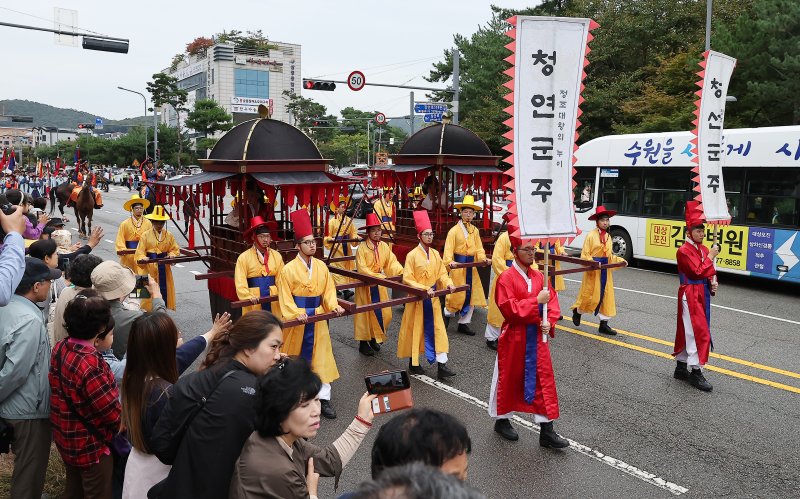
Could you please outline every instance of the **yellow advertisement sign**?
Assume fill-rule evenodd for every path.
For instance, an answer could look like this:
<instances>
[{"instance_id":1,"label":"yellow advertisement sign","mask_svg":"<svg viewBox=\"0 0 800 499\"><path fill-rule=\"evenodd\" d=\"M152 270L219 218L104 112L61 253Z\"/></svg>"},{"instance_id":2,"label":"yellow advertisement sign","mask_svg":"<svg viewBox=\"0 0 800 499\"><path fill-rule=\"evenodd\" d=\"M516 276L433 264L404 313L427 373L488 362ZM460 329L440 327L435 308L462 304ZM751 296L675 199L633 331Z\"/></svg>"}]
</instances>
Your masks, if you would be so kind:
<instances>
[{"instance_id":1,"label":"yellow advertisement sign","mask_svg":"<svg viewBox=\"0 0 800 499\"><path fill-rule=\"evenodd\" d=\"M675 261L676 252L686 239L685 222L676 220L647 219L645 241L645 256ZM717 258L716 267L747 271L748 228L734 225L724 226L719 225L718 230L717 240L721 245L721 251ZM710 245L713 238L713 226L706 224L706 246Z\"/></svg>"}]
</instances>

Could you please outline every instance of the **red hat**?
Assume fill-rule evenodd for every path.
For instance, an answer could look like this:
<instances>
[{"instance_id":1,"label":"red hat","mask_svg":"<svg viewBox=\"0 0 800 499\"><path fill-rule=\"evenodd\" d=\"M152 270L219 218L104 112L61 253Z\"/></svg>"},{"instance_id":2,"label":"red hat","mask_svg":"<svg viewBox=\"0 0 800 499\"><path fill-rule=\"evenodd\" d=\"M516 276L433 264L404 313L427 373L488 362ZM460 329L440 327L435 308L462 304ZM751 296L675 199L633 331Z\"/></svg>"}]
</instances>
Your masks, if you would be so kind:
<instances>
[{"instance_id":1,"label":"red hat","mask_svg":"<svg viewBox=\"0 0 800 499\"><path fill-rule=\"evenodd\" d=\"M382 225L380 221L375 213L368 213L366 217L366 223L363 228L367 229L371 227L380 226Z\"/></svg>"},{"instance_id":2,"label":"red hat","mask_svg":"<svg viewBox=\"0 0 800 499\"><path fill-rule=\"evenodd\" d=\"M614 210L607 210L604 205L599 205L596 209L595 213L587 218L590 220L596 220L603 216L614 217L618 212Z\"/></svg>"},{"instance_id":3,"label":"red hat","mask_svg":"<svg viewBox=\"0 0 800 499\"><path fill-rule=\"evenodd\" d=\"M244 233L245 240L246 239L250 238L259 227L268 227L267 221L266 223L261 216L254 216L250 221L250 226Z\"/></svg>"},{"instance_id":4,"label":"red hat","mask_svg":"<svg viewBox=\"0 0 800 499\"><path fill-rule=\"evenodd\" d=\"M301 208L301 209L293 212L289 215L293 224L294 235L294 239L298 241L308 236L313 234L312 226L310 216L307 209Z\"/></svg>"},{"instance_id":5,"label":"red hat","mask_svg":"<svg viewBox=\"0 0 800 499\"><path fill-rule=\"evenodd\" d=\"M700 202L692 200L686 202L685 215L686 226L689 228L704 224L706 220L702 206Z\"/></svg>"},{"instance_id":6,"label":"red hat","mask_svg":"<svg viewBox=\"0 0 800 499\"><path fill-rule=\"evenodd\" d=\"M416 230L418 234L424 231L432 228L430 220L428 214L427 210L418 210L413 212Z\"/></svg>"}]
</instances>

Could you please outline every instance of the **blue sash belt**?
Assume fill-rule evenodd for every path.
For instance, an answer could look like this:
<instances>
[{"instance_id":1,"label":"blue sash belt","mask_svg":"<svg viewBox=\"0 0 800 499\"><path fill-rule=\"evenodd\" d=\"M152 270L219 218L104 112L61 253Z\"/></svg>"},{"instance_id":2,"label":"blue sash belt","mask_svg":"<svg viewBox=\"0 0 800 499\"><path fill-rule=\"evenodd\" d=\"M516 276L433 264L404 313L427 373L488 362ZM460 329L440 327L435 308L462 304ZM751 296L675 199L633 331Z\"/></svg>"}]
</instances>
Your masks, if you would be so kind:
<instances>
[{"instance_id":1,"label":"blue sash belt","mask_svg":"<svg viewBox=\"0 0 800 499\"><path fill-rule=\"evenodd\" d=\"M337 241L341 242L340 246L341 246L343 253L346 257L350 255L350 248L348 243L342 242L345 238L344 236L339 236L334 238L335 241Z\"/></svg>"},{"instance_id":2,"label":"blue sash belt","mask_svg":"<svg viewBox=\"0 0 800 499\"><path fill-rule=\"evenodd\" d=\"M300 356L311 364L314 345L314 341L315 323L308 323L304 325L304 330ZM321 300L321 296L293 296L296 306L304 310L309 317L314 316L316 312L316 308L320 306Z\"/></svg>"},{"instance_id":3,"label":"blue sash belt","mask_svg":"<svg viewBox=\"0 0 800 499\"><path fill-rule=\"evenodd\" d=\"M381 220L383 221L381 222L391 222L393 217L384 215Z\"/></svg>"},{"instance_id":4,"label":"blue sash belt","mask_svg":"<svg viewBox=\"0 0 800 499\"><path fill-rule=\"evenodd\" d=\"M370 293L371 301L373 304L381 301L379 290L379 288L376 284L375 286L370 286ZM374 312L379 325L381 329L384 333L386 332L383 321L382 310L380 309L375 309Z\"/></svg>"},{"instance_id":5,"label":"blue sash belt","mask_svg":"<svg viewBox=\"0 0 800 499\"><path fill-rule=\"evenodd\" d=\"M510 268L512 265L514 260L513 259L511 260L507 260L505 261L506 265L506 266Z\"/></svg>"},{"instance_id":6,"label":"blue sash belt","mask_svg":"<svg viewBox=\"0 0 800 499\"><path fill-rule=\"evenodd\" d=\"M432 304L432 299L429 297L422 300L423 310L423 328L425 352L426 359L431 365L436 361L435 340L435 335L434 318ZM435 291L435 285L430 288Z\"/></svg>"},{"instance_id":7,"label":"blue sash belt","mask_svg":"<svg viewBox=\"0 0 800 499\"><path fill-rule=\"evenodd\" d=\"M136 249L138 246L139 241L126 241L125 244L127 249Z\"/></svg>"},{"instance_id":8,"label":"blue sash belt","mask_svg":"<svg viewBox=\"0 0 800 499\"><path fill-rule=\"evenodd\" d=\"M552 290L555 290L556 284L556 277L554 274L550 273L549 275L550 279L550 286ZM551 245L550 244L549 249L550 254L555 254L555 245Z\"/></svg>"},{"instance_id":9,"label":"blue sash belt","mask_svg":"<svg viewBox=\"0 0 800 499\"><path fill-rule=\"evenodd\" d=\"M460 315L464 317L469 313L471 305L471 296L472 286L473 268L466 268L466 278L467 288L464 303L460 311ZM457 254L454 254L454 260L458 263L470 263L474 262L475 257Z\"/></svg>"},{"instance_id":10,"label":"blue sash belt","mask_svg":"<svg viewBox=\"0 0 800 499\"><path fill-rule=\"evenodd\" d=\"M259 288L261 298L270 296L270 286L275 285L275 276L260 276L247 279L248 287L253 288ZM272 313L272 302L269 302L260 304L262 309Z\"/></svg>"},{"instance_id":11,"label":"blue sash belt","mask_svg":"<svg viewBox=\"0 0 800 499\"><path fill-rule=\"evenodd\" d=\"M706 278L701 280L689 279L684 273L679 273L679 277L681 285L704 285L705 303L705 311L706 319L709 331L709 337L711 338L710 318L711 312L711 303L710 280ZM711 349L713 352L713 341L711 341Z\"/></svg>"},{"instance_id":12,"label":"blue sash belt","mask_svg":"<svg viewBox=\"0 0 800 499\"><path fill-rule=\"evenodd\" d=\"M526 341L525 352L524 375L524 399L527 404L532 404L535 396L537 375L537 358L538 342L539 326L535 324L530 324L526 326ZM541 318L543 311L543 305L539 304L539 313Z\"/></svg>"},{"instance_id":13,"label":"blue sash belt","mask_svg":"<svg viewBox=\"0 0 800 499\"><path fill-rule=\"evenodd\" d=\"M167 284L166 265L162 263L157 264L158 272L158 276L159 286L162 295L164 299L168 306L173 304L169 304L169 298L167 290ZM167 252L157 253L151 252L147 252L146 255L149 259L165 258L168 254Z\"/></svg>"},{"instance_id":14,"label":"blue sash belt","mask_svg":"<svg viewBox=\"0 0 800 499\"><path fill-rule=\"evenodd\" d=\"M607 281L608 273L607 269L600 269L600 298L597 306L594 312L594 315L597 315L603 302L605 291ZM600 263L604 265L608 264L608 257L593 257L593 260Z\"/></svg>"}]
</instances>

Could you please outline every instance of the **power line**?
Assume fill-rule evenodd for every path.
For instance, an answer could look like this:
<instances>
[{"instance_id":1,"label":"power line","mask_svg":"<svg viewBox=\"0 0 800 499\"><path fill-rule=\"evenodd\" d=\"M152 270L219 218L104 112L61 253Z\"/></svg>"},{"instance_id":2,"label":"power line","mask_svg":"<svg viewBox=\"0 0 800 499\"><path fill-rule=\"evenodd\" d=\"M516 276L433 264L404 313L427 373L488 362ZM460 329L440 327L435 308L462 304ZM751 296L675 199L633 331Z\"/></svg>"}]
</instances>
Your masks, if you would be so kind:
<instances>
[{"instance_id":1,"label":"power line","mask_svg":"<svg viewBox=\"0 0 800 499\"><path fill-rule=\"evenodd\" d=\"M364 68L363 71L368 71L374 69L385 68L393 66L401 66L397 68L388 69L384 71L372 74L379 74L414 65L422 62L426 62L432 60L437 59L441 56L434 56L419 59L404 61L393 63ZM337 72L335 73L325 74L313 77L315 79L319 79L342 74L348 74L348 72Z\"/></svg>"}]
</instances>

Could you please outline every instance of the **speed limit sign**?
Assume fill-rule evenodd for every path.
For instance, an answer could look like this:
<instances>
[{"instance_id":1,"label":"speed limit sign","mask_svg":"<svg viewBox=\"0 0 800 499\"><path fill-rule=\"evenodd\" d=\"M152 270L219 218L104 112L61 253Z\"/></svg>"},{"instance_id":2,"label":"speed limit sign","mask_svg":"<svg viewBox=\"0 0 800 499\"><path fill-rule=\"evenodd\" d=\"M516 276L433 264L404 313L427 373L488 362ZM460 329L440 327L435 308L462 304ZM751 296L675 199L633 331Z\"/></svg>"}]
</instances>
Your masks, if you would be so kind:
<instances>
[{"instance_id":1,"label":"speed limit sign","mask_svg":"<svg viewBox=\"0 0 800 499\"><path fill-rule=\"evenodd\" d=\"M354 71L349 74L347 82L349 88L353 91L358 91L364 88L365 82L365 77L363 73L359 71Z\"/></svg>"},{"instance_id":2,"label":"speed limit sign","mask_svg":"<svg viewBox=\"0 0 800 499\"><path fill-rule=\"evenodd\" d=\"M376 124L381 125L385 124L386 122L386 118L385 114L381 113L377 113L374 119Z\"/></svg>"}]
</instances>

